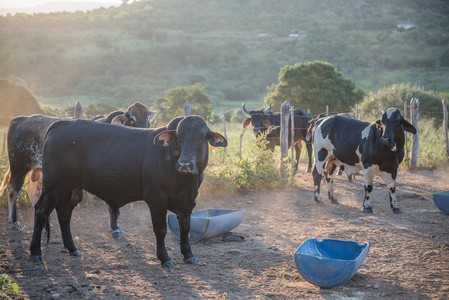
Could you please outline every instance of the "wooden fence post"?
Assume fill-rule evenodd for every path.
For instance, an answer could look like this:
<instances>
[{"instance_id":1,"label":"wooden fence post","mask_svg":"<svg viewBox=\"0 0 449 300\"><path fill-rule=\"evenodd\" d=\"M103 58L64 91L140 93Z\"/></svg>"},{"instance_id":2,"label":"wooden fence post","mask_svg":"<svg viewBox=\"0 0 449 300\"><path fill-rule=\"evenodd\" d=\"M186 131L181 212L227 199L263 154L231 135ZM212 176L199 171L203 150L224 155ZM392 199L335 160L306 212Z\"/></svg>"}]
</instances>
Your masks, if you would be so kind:
<instances>
[{"instance_id":1,"label":"wooden fence post","mask_svg":"<svg viewBox=\"0 0 449 300\"><path fill-rule=\"evenodd\" d=\"M291 106L290 111L290 120L291 118L290 127L290 132L291 140L290 138L291 152L291 172L292 178L295 174L295 157L294 153L295 149L294 144L295 123L294 122L294 108L295 107Z\"/></svg>"},{"instance_id":2,"label":"wooden fence post","mask_svg":"<svg viewBox=\"0 0 449 300\"><path fill-rule=\"evenodd\" d=\"M3 146L2 150L2 154L6 153L5 152L6 146L7 133L4 133Z\"/></svg>"},{"instance_id":3,"label":"wooden fence post","mask_svg":"<svg viewBox=\"0 0 449 300\"><path fill-rule=\"evenodd\" d=\"M405 143L405 162L407 166L408 167L410 168L409 156L408 145L408 136L407 131L404 131ZM408 102L404 101L404 114L403 118L407 120L407 103Z\"/></svg>"},{"instance_id":4,"label":"wooden fence post","mask_svg":"<svg viewBox=\"0 0 449 300\"><path fill-rule=\"evenodd\" d=\"M330 106L326 105L326 117L329 116L329 107Z\"/></svg>"},{"instance_id":5,"label":"wooden fence post","mask_svg":"<svg viewBox=\"0 0 449 300\"><path fill-rule=\"evenodd\" d=\"M443 119L444 137L444 142L446 154L449 156L449 149L448 130L448 116L447 103L447 99L442 99L443 111Z\"/></svg>"},{"instance_id":6,"label":"wooden fence post","mask_svg":"<svg viewBox=\"0 0 449 300\"><path fill-rule=\"evenodd\" d=\"M249 127L245 127L242 132L240 136L240 146L239 153L241 157L242 154L242 144L243 136L246 130L246 128L247 128Z\"/></svg>"},{"instance_id":7,"label":"wooden fence post","mask_svg":"<svg viewBox=\"0 0 449 300\"><path fill-rule=\"evenodd\" d=\"M280 168L280 172L282 177L287 178L285 159L288 155L288 136L290 107L291 106L288 100L285 100L281 106L281 120L280 124L281 126L280 139L281 155Z\"/></svg>"},{"instance_id":8,"label":"wooden fence post","mask_svg":"<svg viewBox=\"0 0 449 300\"><path fill-rule=\"evenodd\" d=\"M225 118L224 109L222 109L221 112L221 114L223 122L223 126L224 136L226 139L227 141L226 127L225 122ZM226 151L227 147L224 147L224 151L223 160L224 161L226 153Z\"/></svg>"},{"instance_id":9,"label":"wooden fence post","mask_svg":"<svg viewBox=\"0 0 449 300\"><path fill-rule=\"evenodd\" d=\"M419 111L419 99L417 98L412 98L410 104L411 118L412 124L416 129L417 132L412 137L411 153L410 164L411 169L416 169L417 167L417 163L419 144L419 135L418 137L419 131L418 127Z\"/></svg>"},{"instance_id":10,"label":"wooden fence post","mask_svg":"<svg viewBox=\"0 0 449 300\"><path fill-rule=\"evenodd\" d=\"M83 119L83 108L79 101L77 101L75 105L75 113L74 118L77 119Z\"/></svg>"},{"instance_id":11,"label":"wooden fence post","mask_svg":"<svg viewBox=\"0 0 449 300\"><path fill-rule=\"evenodd\" d=\"M185 104L184 109L184 116L188 116L191 115L191 106L188 100Z\"/></svg>"},{"instance_id":12,"label":"wooden fence post","mask_svg":"<svg viewBox=\"0 0 449 300\"><path fill-rule=\"evenodd\" d=\"M359 120L359 108L357 103L356 106L356 119Z\"/></svg>"},{"instance_id":13,"label":"wooden fence post","mask_svg":"<svg viewBox=\"0 0 449 300\"><path fill-rule=\"evenodd\" d=\"M380 119L382 116L382 114L383 110L381 104L379 107L379 113Z\"/></svg>"}]
</instances>

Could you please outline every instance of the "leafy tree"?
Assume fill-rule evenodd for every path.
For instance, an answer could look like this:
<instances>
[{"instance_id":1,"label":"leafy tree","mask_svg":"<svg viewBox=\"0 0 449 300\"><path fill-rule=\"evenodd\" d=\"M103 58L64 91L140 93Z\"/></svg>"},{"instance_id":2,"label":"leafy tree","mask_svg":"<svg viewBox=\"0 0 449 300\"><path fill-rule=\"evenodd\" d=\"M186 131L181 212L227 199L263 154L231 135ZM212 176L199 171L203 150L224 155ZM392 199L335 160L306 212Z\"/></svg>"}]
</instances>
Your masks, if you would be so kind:
<instances>
[{"instance_id":1,"label":"leafy tree","mask_svg":"<svg viewBox=\"0 0 449 300\"><path fill-rule=\"evenodd\" d=\"M43 112L37 100L32 91L15 81L6 79L0 79L0 110L2 116L13 117L21 115L29 115Z\"/></svg>"},{"instance_id":2,"label":"leafy tree","mask_svg":"<svg viewBox=\"0 0 449 300\"><path fill-rule=\"evenodd\" d=\"M85 111L86 116L90 116L89 115L93 116L98 115L107 115L113 111L117 110L117 107L107 102L102 101L92 104L88 105Z\"/></svg>"},{"instance_id":3,"label":"leafy tree","mask_svg":"<svg viewBox=\"0 0 449 300\"><path fill-rule=\"evenodd\" d=\"M209 97L206 93L204 87L201 83L196 83L190 87L186 86L177 87L166 92L163 98L156 99L155 106L158 113L157 118L163 122L167 122L175 117L184 115L184 106L187 101L191 104L191 114L203 116L205 118L212 114L213 108Z\"/></svg>"},{"instance_id":4,"label":"leafy tree","mask_svg":"<svg viewBox=\"0 0 449 300\"><path fill-rule=\"evenodd\" d=\"M271 103L274 110L279 110L282 103L287 99L296 108L310 109L311 114L317 114L325 110L327 104L330 112L342 112L348 110L349 107L362 100L364 95L364 91L355 88L355 84L348 79L332 65L326 62L314 61L305 63L298 63L292 66L288 65L282 68L279 75L279 83L270 87L269 92L265 99L266 104Z\"/></svg>"},{"instance_id":5,"label":"leafy tree","mask_svg":"<svg viewBox=\"0 0 449 300\"><path fill-rule=\"evenodd\" d=\"M418 86L412 86L405 84L395 84L381 89L376 92L369 93L364 99L359 108L364 110L365 113L372 114L377 117L380 105L384 109L394 107L403 111L404 103L405 101L409 106L411 98L418 98L420 103L420 112L421 116L427 116L435 119L438 124L441 124L442 116L442 106L441 101L444 97L433 91L427 91L423 88Z\"/></svg>"}]
</instances>

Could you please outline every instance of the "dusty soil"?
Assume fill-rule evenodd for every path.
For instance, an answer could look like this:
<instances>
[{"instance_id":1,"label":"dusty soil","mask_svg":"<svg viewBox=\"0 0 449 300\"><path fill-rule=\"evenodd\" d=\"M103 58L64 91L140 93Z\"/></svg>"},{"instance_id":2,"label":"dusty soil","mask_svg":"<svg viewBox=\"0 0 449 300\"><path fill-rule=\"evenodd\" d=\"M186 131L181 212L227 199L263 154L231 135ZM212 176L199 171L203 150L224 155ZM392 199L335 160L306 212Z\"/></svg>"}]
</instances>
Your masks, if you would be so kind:
<instances>
[{"instance_id":1,"label":"dusty soil","mask_svg":"<svg viewBox=\"0 0 449 300\"><path fill-rule=\"evenodd\" d=\"M342 176L336 177L335 186L340 205L333 205L328 200L323 208L313 203L311 174L296 175L301 187L270 191L250 191L237 195L215 195L208 191L201 190L196 209L215 208L245 209L245 217L241 225L228 234L191 244L199 265L184 265L179 249L179 242L171 233L167 234L166 242L172 259L179 265L173 270L162 269L155 256L155 239L147 206L139 202L122 208L119 221L125 237L120 240L113 239L107 227L107 211L103 204L84 203L75 209L72 220L72 231L83 257L79 258L70 257L63 247L56 216L52 214L54 225L49 245L43 246L45 263L37 264L28 260L28 249L32 232L33 212L31 207L19 209L20 219L27 227L20 232L9 229L6 209L0 210L0 273L7 273L20 287L20 296L35 299L81 299L311 299L449 299L449 216L438 210L433 202L432 193L449 189L449 170L421 170L417 171L400 171L397 187L398 202L403 214L395 216L390 209L386 186L377 178L372 198L374 214L362 214L363 185L361 175L351 184ZM334 288L322 289L304 280L295 267L293 253L302 242L311 237L340 239L371 243L369 254L355 276L345 284ZM327 188L323 187L323 195L327 195Z\"/></svg>"}]
</instances>

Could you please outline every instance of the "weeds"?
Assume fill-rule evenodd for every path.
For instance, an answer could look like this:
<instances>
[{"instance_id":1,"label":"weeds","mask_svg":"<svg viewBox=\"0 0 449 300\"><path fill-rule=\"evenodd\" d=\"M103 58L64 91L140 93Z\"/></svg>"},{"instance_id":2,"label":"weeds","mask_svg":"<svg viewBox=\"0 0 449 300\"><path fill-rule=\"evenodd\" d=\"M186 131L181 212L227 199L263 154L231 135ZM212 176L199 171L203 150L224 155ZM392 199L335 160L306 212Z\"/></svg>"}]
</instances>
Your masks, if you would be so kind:
<instances>
[{"instance_id":1,"label":"weeds","mask_svg":"<svg viewBox=\"0 0 449 300\"><path fill-rule=\"evenodd\" d=\"M18 295L19 287L16 283L13 283L11 278L7 275L5 274L1 274L0 277L0 295L1 297L9 300L10 298L5 291L9 290Z\"/></svg>"}]
</instances>

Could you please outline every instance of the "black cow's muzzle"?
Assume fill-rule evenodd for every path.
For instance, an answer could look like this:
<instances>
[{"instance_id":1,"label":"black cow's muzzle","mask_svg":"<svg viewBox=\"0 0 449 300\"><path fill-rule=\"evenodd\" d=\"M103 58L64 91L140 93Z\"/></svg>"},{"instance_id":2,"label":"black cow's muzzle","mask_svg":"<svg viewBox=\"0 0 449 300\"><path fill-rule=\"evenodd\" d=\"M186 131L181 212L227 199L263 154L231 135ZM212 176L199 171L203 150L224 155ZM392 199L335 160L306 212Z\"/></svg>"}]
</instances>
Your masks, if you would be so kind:
<instances>
[{"instance_id":1,"label":"black cow's muzzle","mask_svg":"<svg viewBox=\"0 0 449 300\"><path fill-rule=\"evenodd\" d=\"M393 141L392 143L392 139L388 137L382 137L381 140L383 144L383 145L388 146L390 147L391 151L396 151L396 145Z\"/></svg>"},{"instance_id":2,"label":"black cow's muzzle","mask_svg":"<svg viewBox=\"0 0 449 300\"><path fill-rule=\"evenodd\" d=\"M181 161L178 161L177 166L177 168L178 172L183 173L189 174L193 173L194 170L194 168L195 170L193 161L190 161L185 160Z\"/></svg>"}]
</instances>

